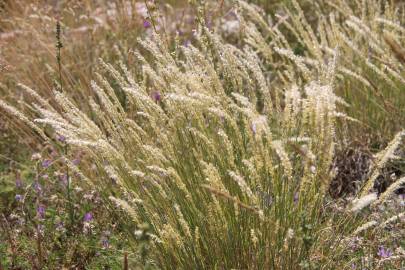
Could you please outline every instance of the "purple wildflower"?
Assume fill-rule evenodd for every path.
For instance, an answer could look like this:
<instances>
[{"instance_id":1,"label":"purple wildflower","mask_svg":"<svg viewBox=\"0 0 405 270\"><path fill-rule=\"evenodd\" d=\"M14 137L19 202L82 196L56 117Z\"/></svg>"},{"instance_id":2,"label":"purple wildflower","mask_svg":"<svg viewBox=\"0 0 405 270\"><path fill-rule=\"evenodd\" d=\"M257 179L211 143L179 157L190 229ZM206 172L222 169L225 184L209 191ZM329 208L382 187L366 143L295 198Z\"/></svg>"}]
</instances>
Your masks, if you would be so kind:
<instances>
[{"instance_id":1,"label":"purple wildflower","mask_svg":"<svg viewBox=\"0 0 405 270\"><path fill-rule=\"evenodd\" d=\"M51 165L52 161L48 159L44 160L42 162L42 167L47 168Z\"/></svg>"},{"instance_id":2,"label":"purple wildflower","mask_svg":"<svg viewBox=\"0 0 405 270\"><path fill-rule=\"evenodd\" d=\"M400 194L399 196L400 200L400 204L401 206L405 206L405 194Z\"/></svg>"},{"instance_id":3,"label":"purple wildflower","mask_svg":"<svg viewBox=\"0 0 405 270\"><path fill-rule=\"evenodd\" d=\"M109 242L107 238L102 238L102 245L104 249L108 249L109 247Z\"/></svg>"},{"instance_id":4,"label":"purple wildflower","mask_svg":"<svg viewBox=\"0 0 405 270\"><path fill-rule=\"evenodd\" d=\"M293 203L298 203L299 198L299 194L297 191L294 195L293 201L295 202Z\"/></svg>"},{"instance_id":5,"label":"purple wildflower","mask_svg":"<svg viewBox=\"0 0 405 270\"><path fill-rule=\"evenodd\" d=\"M90 222L93 218L93 216L91 212L87 212L84 216L83 220L85 221L83 222Z\"/></svg>"},{"instance_id":6,"label":"purple wildflower","mask_svg":"<svg viewBox=\"0 0 405 270\"><path fill-rule=\"evenodd\" d=\"M63 183L61 184L67 185L68 179L66 172L65 174L62 174L58 176L59 180Z\"/></svg>"},{"instance_id":7,"label":"purple wildflower","mask_svg":"<svg viewBox=\"0 0 405 270\"><path fill-rule=\"evenodd\" d=\"M21 194L16 194L15 197L16 202L17 201L21 201L23 197Z\"/></svg>"},{"instance_id":8,"label":"purple wildflower","mask_svg":"<svg viewBox=\"0 0 405 270\"><path fill-rule=\"evenodd\" d=\"M146 29L150 28L152 25L150 21L146 20L144 20L143 23L143 27Z\"/></svg>"},{"instance_id":9,"label":"purple wildflower","mask_svg":"<svg viewBox=\"0 0 405 270\"><path fill-rule=\"evenodd\" d=\"M387 258L392 256L393 254L390 250L385 248L382 246L381 245L378 249L377 255L381 257L382 258Z\"/></svg>"},{"instance_id":10,"label":"purple wildflower","mask_svg":"<svg viewBox=\"0 0 405 270\"><path fill-rule=\"evenodd\" d=\"M72 163L77 166L78 165L80 164L81 159L79 158L77 158L73 160Z\"/></svg>"},{"instance_id":11,"label":"purple wildflower","mask_svg":"<svg viewBox=\"0 0 405 270\"><path fill-rule=\"evenodd\" d=\"M189 47L191 45L191 41L188 39L184 41L184 47Z\"/></svg>"},{"instance_id":12,"label":"purple wildflower","mask_svg":"<svg viewBox=\"0 0 405 270\"><path fill-rule=\"evenodd\" d=\"M66 141L66 137L62 135L57 135L57 140L60 142L64 143Z\"/></svg>"},{"instance_id":13,"label":"purple wildflower","mask_svg":"<svg viewBox=\"0 0 405 270\"><path fill-rule=\"evenodd\" d=\"M37 208L37 215L39 218L44 219L45 217L45 213L46 209L45 211L45 206L41 205Z\"/></svg>"},{"instance_id":14,"label":"purple wildflower","mask_svg":"<svg viewBox=\"0 0 405 270\"><path fill-rule=\"evenodd\" d=\"M40 193L42 191L42 187L40 183L39 182L35 182L34 184L34 188L37 193Z\"/></svg>"},{"instance_id":15,"label":"purple wildflower","mask_svg":"<svg viewBox=\"0 0 405 270\"><path fill-rule=\"evenodd\" d=\"M16 188L22 188L23 184L21 179L20 176L17 176L15 182Z\"/></svg>"},{"instance_id":16,"label":"purple wildflower","mask_svg":"<svg viewBox=\"0 0 405 270\"><path fill-rule=\"evenodd\" d=\"M213 26L213 22L211 18L208 18L206 21L206 27L211 30Z\"/></svg>"},{"instance_id":17,"label":"purple wildflower","mask_svg":"<svg viewBox=\"0 0 405 270\"><path fill-rule=\"evenodd\" d=\"M152 94L152 99L156 102L160 102L161 100L161 96L160 92L156 91L155 90Z\"/></svg>"}]
</instances>

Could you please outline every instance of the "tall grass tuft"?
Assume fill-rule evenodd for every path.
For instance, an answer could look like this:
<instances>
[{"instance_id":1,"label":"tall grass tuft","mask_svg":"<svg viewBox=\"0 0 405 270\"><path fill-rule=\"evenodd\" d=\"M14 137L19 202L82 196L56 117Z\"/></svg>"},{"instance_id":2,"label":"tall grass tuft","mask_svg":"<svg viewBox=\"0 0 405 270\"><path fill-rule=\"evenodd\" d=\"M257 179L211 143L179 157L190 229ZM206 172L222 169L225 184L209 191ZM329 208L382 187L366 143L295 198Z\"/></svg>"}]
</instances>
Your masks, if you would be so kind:
<instances>
[{"instance_id":1,"label":"tall grass tuft","mask_svg":"<svg viewBox=\"0 0 405 270\"><path fill-rule=\"evenodd\" d=\"M127 99L126 111L106 80L91 82L98 99L90 99L94 119L81 112L62 92L55 92L55 98L64 111L59 113L36 106L43 116L35 121L39 124L48 124L70 144L90 154L101 175L101 179L112 179L124 193L124 197L110 197L113 202L129 213L135 226L145 222L150 225L154 248L153 258L159 266L189 268L250 268L260 266L284 269L310 263L313 252L319 248L314 244L320 233L326 226L321 207L329 186L335 141L335 122L337 114L337 104L343 101L333 94L333 77L336 59L332 59L329 66L323 70L323 80L315 80L307 83L286 85L285 98L273 99L258 57L251 49L242 50L224 42L205 28L201 28L198 47L179 47L174 57L158 35L139 42L154 60L148 62L139 53L135 53L142 64L142 76L135 78L123 67L118 71L109 66L107 76L112 76Z\"/></svg>"},{"instance_id":2,"label":"tall grass tuft","mask_svg":"<svg viewBox=\"0 0 405 270\"><path fill-rule=\"evenodd\" d=\"M247 42L263 55L264 60L268 62L276 77L294 82L298 77L307 81L309 72L316 76L334 53L336 47L340 50L339 66L337 70L336 93L347 101L350 106L345 110L349 116L361 121L349 126L352 130L352 137L356 138L365 133L372 134L369 143L378 148L403 128L405 112L404 77L403 55L405 46L403 22L404 16L404 6L395 2L365 1L317 1L310 13L302 8L304 4L299 1L294 0L286 2L286 7L276 14L274 22L267 23L264 17L256 10L241 1L241 9L254 19L254 23L248 23L246 27ZM282 71L293 70L295 76L286 76ZM295 69L290 63L295 63Z\"/></svg>"}]
</instances>

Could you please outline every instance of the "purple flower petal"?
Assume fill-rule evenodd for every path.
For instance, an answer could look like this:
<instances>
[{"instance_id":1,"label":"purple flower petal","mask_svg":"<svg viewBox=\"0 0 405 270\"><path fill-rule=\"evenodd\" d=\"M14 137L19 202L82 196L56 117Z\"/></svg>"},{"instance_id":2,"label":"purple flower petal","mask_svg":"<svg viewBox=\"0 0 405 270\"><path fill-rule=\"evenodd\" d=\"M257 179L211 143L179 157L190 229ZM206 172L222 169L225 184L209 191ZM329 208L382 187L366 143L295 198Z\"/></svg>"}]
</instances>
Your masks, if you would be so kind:
<instances>
[{"instance_id":1,"label":"purple flower petal","mask_svg":"<svg viewBox=\"0 0 405 270\"><path fill-rule=\"evenodd\" d=\"M77 166L78 165L79 165L81 160L79 159L81 158L77 158L73 160L72 163Z\"/></svg>"},{"instance_id":2,"label":"purple flower petal","mask_svg":"<svg viewBox=\"0 0 405 270\"><path fill-rule=\"evenodd\" d=\"M34 182L34 188L37 193L40 193L42 191L42 187L40 183L36 182L35 184Z\"/></svg>"},{"instance_id":3,"label":"purple flower petal","mask_svg":"<svg viewBox=\"0 0 405 270\"><path fill-rule=\"evenodd\" d=\"M144 20L143 23L143 27L147 29L151 27L152 25L150 21L146 20Z\"/></svg>"},{"instance_id":4,"label":"purple flower petal","mask_svg":"<svg viewBox=\"0 0 405 270\"><path fill-rule=\"evenodd\" d=\"M57 140L61 142L65 142L66 141L66 137L62 135L57 135Z\"/></svg>"},{"instance_id":5,"label":"purple flower petal","mask_svg":"<svg viewBox=\"0 0 405 270\"><path fill-rule=\"evenodd\" d=\"M188 39L184 41L184 47L189 47L191 45L191 41Z\"/></svg>"},{"instance_id":6,"label":"purple flower petal","mask_svg":"<svg viewBox=\"0 0 405 270\"><path fill-rule=\"evenodd\" d=\"M39 218L44 219L45 217L45 210L46 212L45 206L41 205L37 208L37 214Z\"/></svg>"},{"instance_id":7,"label":"purple flower petal","mask_svg":"<svg viewBox=\"0 0 405 270\"><path fill-rule=\"evenodd\" d=\"M161 100L161 96L160 92L156 91L152 93L152 99L156 102L160 102Z\"/></svg>"},{"instance_id":8,"label":"purple flower petal","mask_svg":"<svg viewBox=\"0 0 405 270\"><path fill-rule=\"evenodd\" d=\"M293 203L297 203L299 199L299 194L297 191L294 195L293 201L295 202Z\"/></svg>"},{"instance_id":9,"label":"purple flower petal","mask_svg":"<svg viewBox=\"0 0 405 270\"><path fill-rule=\"evenodd\" d=\"M22 188L23 184L21 179L18 175L15 181L16 188Z\"/></svg>"},{"instance_id":10,"label":"purple flower petal","mask_svg":"<svg viewBox=\"0 0 405 270\"><path fill-rule=\"evenodd\" d=\"M109 243L108 239L104 238L102 240L102 245L104 249L108 249L109 247Z\"/></svg>"},{"instance_id":11,"label":"purple flower petal","mask_svg":"<svg viewBox=\"0 0 405 270\"><path fill-rule=\"evenodd\" d=\"M93 216L91 212L87 212L84 216L83 220L85 221L83 222L90 222L93 218Z\"/></svg>"},{"instance_id":12,"label":"purple flower petal","mask_svg":"<svg viewBox=\"0 0 405 270\"><path fill-rule=\"evenodd\" d=\"M390 250L385 248L386 247L380 246L378 249L377 255L381 257L382 258L388 258L392 256L393 254Z\"/></svg>"},{"instance_id":13,"label":"purple flower petal","mask_svg":"<svg viewBox=\"0 0 405 270\"><path fill-rule=\"evenodd\" d=\"M52 161L47 159L47 160L42 161L42 167L47 168L51 165Z\"/></svg>"}]
</instances>

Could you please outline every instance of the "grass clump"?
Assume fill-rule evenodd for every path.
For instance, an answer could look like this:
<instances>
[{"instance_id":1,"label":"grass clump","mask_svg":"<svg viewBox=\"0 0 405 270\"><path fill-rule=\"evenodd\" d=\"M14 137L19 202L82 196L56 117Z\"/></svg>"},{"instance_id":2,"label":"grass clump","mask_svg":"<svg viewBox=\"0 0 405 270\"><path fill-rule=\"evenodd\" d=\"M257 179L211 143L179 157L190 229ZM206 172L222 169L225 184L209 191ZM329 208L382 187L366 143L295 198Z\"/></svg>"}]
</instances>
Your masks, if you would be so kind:
<instances>
[{"instance_id":1,"label":"grass clump","mask_svg":"<svg viewBox=\"0 0 405 270\"><path fill-rule=\"evenodd\" d=\"M300 78L306 80L309 72L318 77L320 67L326 64L337 47L340 53L336 84L336 93L351 105L345 110L349 116L358 120L362 124L348 124L353 140L365 133L370 134L367 143L378 149L403 128L405 112L403 110L405 101L404 88L404 46L403 29L404 6L400 3L372 1L317 1L310 13L302 8L306 4L294 0L287 4L288 8L283 8L276 16L275 22L266 23L265 17L255 10L242 4L242 8L250 17L255 18L255 23L247 25L246 34L248 43L263 55L263 59L273 66L272 70L277 77L282 76L286 79L293 82ZM295 64L294 76L289 77L282 73L286 69L291 72L291 63Z\"/></svg>"},{"instance_id":2,"label":"grass clump","mask_svg":"<svg viewBox=\"0 0 405 270\"><path fill-rule=\"evenodd\" d=\"M203 27L200 34L200 50L193 46L178 48L179 60L171 54L158 36L140 43L154 58L150 64L138 53L142 65L142 77L135 79L123 68L122 74L110 67L109 72L126 96L126 111L105 80L103 89L97 82L91 83L99 101L90 100L94 121L84 114L61 92L55 92L55 97L64 112L59 113L36 106L43 116L35 122L50 125L72 145L89 154L103 177L112 179L123 190L124 197L111 197L112 201L129 213L135 225L146 222L150 226L153 239L152 257L160 267L211 268L294 267L311 263L311 254L320 247L315 244L320 232L326 227L322 206L329 184L335 142L334 133L337 102L343 102L332 93L334 63L324 71L324 85L316 81L301 85L290 85L283 100L272 100L257 57L250 49L242 50L223 42ZM99 183L83 175L93 185Z\"/></svg>"}]
</instances>

